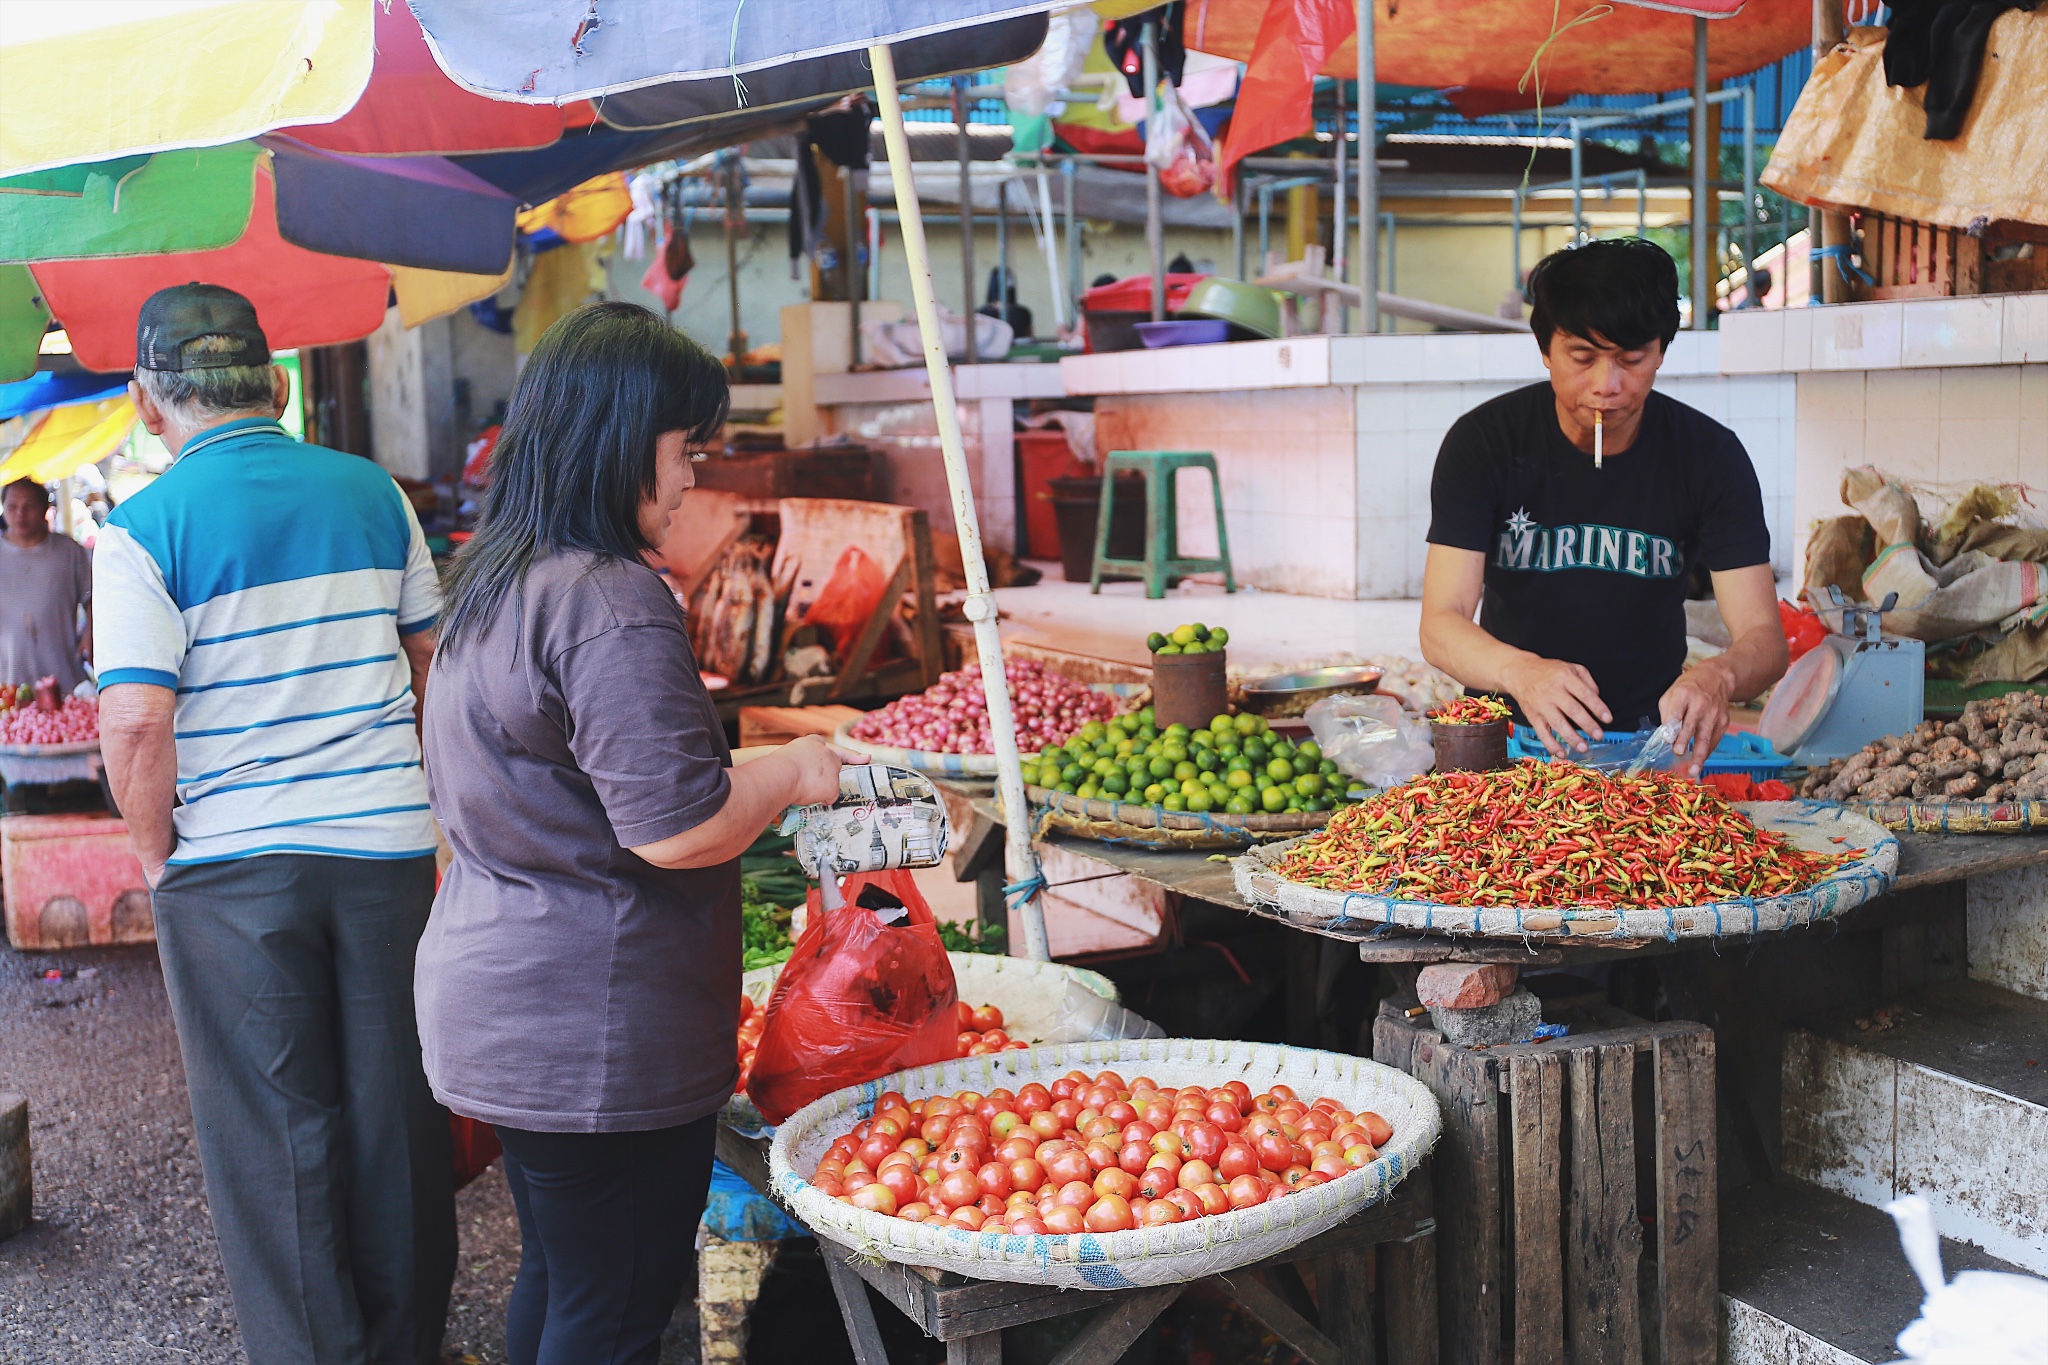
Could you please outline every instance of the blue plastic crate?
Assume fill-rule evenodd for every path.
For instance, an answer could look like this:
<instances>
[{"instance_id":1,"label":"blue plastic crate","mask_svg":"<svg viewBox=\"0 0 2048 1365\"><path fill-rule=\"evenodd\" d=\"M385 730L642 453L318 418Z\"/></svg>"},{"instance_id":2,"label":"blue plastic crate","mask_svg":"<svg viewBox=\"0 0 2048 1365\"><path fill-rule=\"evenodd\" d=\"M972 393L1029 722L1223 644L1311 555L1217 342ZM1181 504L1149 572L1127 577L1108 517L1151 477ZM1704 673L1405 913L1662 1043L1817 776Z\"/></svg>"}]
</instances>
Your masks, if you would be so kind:
<instances>
[{"instance_id":1,"label":"blue plastic crate","mask_svg":"<svg viewBox=\"0 0 2048 1365\"><path fill-rule=\"evenodd\" d=\"M1770 780L1791 766L1791 760L1777 752L1767 739L1752 732L1730 730L1723 735L1714 752L1703 765L1704 774L1740 773L1756 781ZM1530 726L1516 724L1511 727L1508 749L1510 759L1532 758L1549 762L1549 755ZM1653 732L1606 730L1602 741L1588 741L1599 748L1611 748L1615 753L1645 743Z\"/></svg>"}]
</instances>

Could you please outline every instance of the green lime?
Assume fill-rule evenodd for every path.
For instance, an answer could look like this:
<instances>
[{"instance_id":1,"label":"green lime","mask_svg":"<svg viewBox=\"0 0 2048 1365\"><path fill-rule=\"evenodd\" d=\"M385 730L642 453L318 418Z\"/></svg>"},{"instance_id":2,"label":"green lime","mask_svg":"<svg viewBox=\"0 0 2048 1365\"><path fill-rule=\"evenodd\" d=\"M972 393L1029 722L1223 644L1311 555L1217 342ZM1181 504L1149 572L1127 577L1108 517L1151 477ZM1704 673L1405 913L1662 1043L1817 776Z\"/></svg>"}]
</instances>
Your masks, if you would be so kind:
<instances>
[{"instance_id":1,"label":"green lime","mask_svg":"<svg viewBox=\"0 0 2048 1365\"><path fill-rule=\"evenodd\" d=\"M1210 721L1209 728L1213 734L1219 735L1228 732L1235 732L1235 719L1227 713L1219 713Z\"/></svg>"},{"instance_id":2,"label":"green lime","mask_svg":"<svg viewBox=\"0 0 2048 1365\"><path fill-rule=\"evenodd\" d=\"M1320 746L1311 738L1301 742L1296 748L1296 753L1299 758L1308 763L1318 763L1324 758Z\"/></svg>"},{"instance_id":3,"label":"green lime","mask_svg":"<svg viewBox=\"0 0 2048 1365\"><path fill-rule=\"evenodd\" d=\"M1185 800L1179 792L1170 792L1163 797L1160 803L1164 809L1171 811L1182 811L1186 809Z\"/></svg>"},{"instance_id":4,"label":"green lime","mask_svg":"<svg viewBox=\"0 0 2048 1365\"><path fill-rule=\"evenodd\" d=\"M1189 746L1180 739L1169 738L1162 744L1161 753L1169 762L1177 763L1187 759L1189 755Z\"/></svg>"},{"instance_id":5,"label":"green lime","mask_svg":"<svg viewBox=\"0 0 2048 1365\"><path fill-rule=\"evenodd\" d=\"M1183 652L1182 648L1176 644L1170 643L1153 652L1159 655L1178 655Z\"/></svg>"},{"instance_id":6,"label":"green lime","mask_svg":"<svg viewBox=\"0 0 2048 1365\"><path fill-rule=\"evenodd\" d=\"M1247 737L1256 733L1260 718L1251 712L1241 712L1232 718L1233 727L1240 737Z\"/></svg>"},{"instance_id":7,"label":"green lime","mask_svg":"<svg viewBox=\"0 0 2048 1365\"><path fill-rule=\"evenodd\" d=\"M1277 785L1272 777L1262 771L1254 773L1254 785L1258 790L1263 791Z\"/></svg>"},{"instance_id":8,"label":"green lime","mask_svg":"<svg viewBox=\"0 0 2048 1365\"><path fill-rule=\"evenodd\" d=\"M1159 732L1148 722L1140 727L1135 737L1141 743L1150 744L1159 740Z\"/></svg>"},{"instance_id":9,"label":"green lime","mask_svg":"<svg viewBox=\"0 0 2048 1365\"><path fill-rule=\"evenodd\" d=\"M1107 735L1107 728L1102 722L1091 720L1083 725L1079 732L1081 737L1091 743L1101 743Z\"/></svg>"},{"instance_id":10,"label":"green lime","mask_svg":"<svg viewBox=\"0 0 2048 1365\"><path fill-rule=\"evenodd\" d=\"M1209 792L1204 789L1199 789L1185 796L1185 808L1191 812L1206 812L1213 808L1214 803Z\"/></svg>"},{"instance_id":11,"label":"green lime","mask_svg":"<svg viewBox=\"0 0 2048 1365\"><path fill-rule=\"evenodd\" d=\"M1277 786L1265 789L1259 797L1263 810L1270 813L1282 812L1288 806L1288 799L1284 790Z\"/></svg>"},{"instance_id":12,"label":"green lime","mask_svg":"<svg viewBox=\"0 0 2048 1365\"><path fill-rule=\"evenodd\" d=\"M1077 784L1083 780L1088 771L1079 764L1070 762L1063 767L1060 772L1060 777L1063 784Z\"/></svg>"},{"instance_id":13,"label":"green lime","mask_svg":"<svg viewBox=\"0 0 2048 1365\"><path fill-rule=\"evenodd\" d=\"M1193 760L1200 769L1206 772L1220 771L1223 765L1223 760L1213 749L1205 748L1200 748L1194 751Z\"/></svg>"},{"instance_id":14,"label":"green lime","mask_svg":"<svg viewBox=\"0 0 2048 1365\"><path fill-rule=\"evenodd\" d=\"M1183 759L1173 765L1171 776L1177 781L1184 781L1191 780L1197 777L1200 771L1197 765L1189 760Z\"/></svg>"},{"instance_id":15,"label":"green lime","mask_svg":"<svg viewBox=\"0 0 2048 1365\"><path fill-rule=\"evenodd\" d=\"M1150 804L1159 804L1167 793L1167 789L1160 783L1154 782L1145 787L1142 794L1145 801Z\"/></svg>"},{"instance_id":16,"label":"green lime","mask_svg":"<svg viewBox=\"0 0 2048 1365\"><path fill-rule=\"evenodd\" d=\"M1128 780L1125 774L1119 771L1104 776L1101 781L1101 790L1106 793L1119 796L1128 790Z\"/></svg>"},{"instance_id":17,"label":"green lime","mask_svg":"<svg viewBox=\"0 0 2048 1365\"><path fill-rule=\"evenodd\" d=\"M1156 726L1155 708L1149 705L1140 709L1137 714L1140 720L1141 726Z\"/></svg>"},{"instance_id":18,"label":"green lime","mask_svg":"<svg viewBox=\"0 0 2048 1365\"><path fill-rule=\"evenodd\" d=\"M1290 781L1295 775L1294 766L1284 757L1275 757L1266 764L1266 771L1277 783L1284 783Z\"/></svg>"},{"instance_id":19,"label":"green lime","mask_svg":"<svg viewBox=\"0 0 2048 1365\"><path fill-rule=\"evenodd\" d=\"M1100 790L1094 782L1090 781L1079 785L1075 794L1084 799L1091 799L1097 796Z\"/></svg>"},{"instance_id":20,"label":"green lime","mask_svg":"<svg viewBox=\"0 0 2048 1365\"><path fill-rule=\"evenodd\" d=\"M1252 771L1252 763L1241 754L1234 754L1226 757L1224 767L1224 772Z\"/></svg>"},{"instance_id":21,"label":"green lime","mask_svg":"<svg viewBox=\"0 0 2048 1365\"><path fill-rule=\"evenodd\" d=\"M1197 621L1188 627L1193 633L1194 638L1198 641L1206 642L1209 638L1210 630L1203 624Z\"/></svg>"},{"instance_id":22,"label":"green lime","mask_svg":"<svg viewBox=\"0 0 2048 1365\"><path fill-rule=\"evenodd\" d=\"M1147 636L1147 649L1156 652L1161 650L1170 642L1165 634L1158 632L1153 632Z\"/></svg>"},{"instance_id":23,"label":"green lime","mask_svg":"<svg viewBox=\"0 0 2048 1365\"><path fill-rule=\"evenodd\" d=\"M1306 773L1295 777L1293 784L1295 791L1304 797L1312 797L1321 795L1325 788L1324 778L1318 773Z\"/></svg>"},{"instance_id":24,"label":"green lime","mask_svg":"<svg viewBox=\"0 0 2048 1365\"><path fill-rule=\"evenodd\" d=\"M1150 759L1147 765L1148 773L1155 778L1163 778L1169 776L1174 770L1174 763L1164 756L1155 756Z\"/></svg>"},{"instance_id":25,"label":"green lime","mask_svg":"<svg viewBox=\"0 0 2048 1365\"><path fill-rule=\"evenodd\" d=\"M1214 746L1214 734L1207 729L1198 729L1191 733L1188 741L1190 745L1205 748Z\"/></svg>"},{"instance_id":26,"label":"green lime","mask_svg":"<svg viewBox=\"0 0 2048 1365\"><path fill-rule=\"evenodd\" d=\"M1336 763L1332 760L1325 758L1317 765L1319 771L1327 777L1336 777L1340 771Z\"/></svg>"},{"instance_id":27,"label":"green lime","mask_svg":"<svg viewBox=\"0 0 2048 1365\"><path fill-rule=\"evenodd\" d=\"M1237 768L1229 771L1225 779L1227 785L1234 789L1239 789L1252 786L1254 781L1253 776L1247 768Z\"/></svg>"},{"instance_id":28,"label":"green lime","mask_svg":"<svg viewBox=\"0 0 2048 1365\"><path fill-rule=\"evenodd\" d=\"M1228 644L1229 632L1224 627L1210 628L1208 643L1211 647L1219 649Z\"/></svg>"},{"instance_id":29,"label":"green lime","mask_svg":"<svg viewBox=\"0 0 2048 1365\"><path fill-rule=\"evenodd\" d=\"M1293 758L1297 751L1297 746L1291 741L1283 737L1274 741L1271 746L1271 750L1274 756L1284 758Z\"/></svg>"},{"instance_id":30,"label":"green lime","mask_svg":"<svg viewBox=\"0 0 2048 1365\"><path fill-rule=\"evenodd\" d=\"M1175 628L1170 634L1172 643L1184 647L1189 644L1196 643L1201 637L1197 635L1195 626L1184 624Z\"/></svg>"},{"instance_id":31,"label":"green lime","mask_svg":"<svg viewBox=\"0 0 2048 1365\"><path fill-rule=\"evenodd\" d=\"M1243 750L1246 757L1256 763L1263 762L1271 755L1271 746L1264 738L1254 735L1244 741Z\"/></svg>"},{"instance_id":32,"label":"green lime","mask_svg":"<svg viewBox=\"0 0 2048 1365\"><path fill-rule=\"evenodd\" d=\"M1242 795L1234 795L1225 804L1225 810L1232 814L1250 814L1254 809L1253 803L1246 797Z\"/></svg>"}]
</instances>

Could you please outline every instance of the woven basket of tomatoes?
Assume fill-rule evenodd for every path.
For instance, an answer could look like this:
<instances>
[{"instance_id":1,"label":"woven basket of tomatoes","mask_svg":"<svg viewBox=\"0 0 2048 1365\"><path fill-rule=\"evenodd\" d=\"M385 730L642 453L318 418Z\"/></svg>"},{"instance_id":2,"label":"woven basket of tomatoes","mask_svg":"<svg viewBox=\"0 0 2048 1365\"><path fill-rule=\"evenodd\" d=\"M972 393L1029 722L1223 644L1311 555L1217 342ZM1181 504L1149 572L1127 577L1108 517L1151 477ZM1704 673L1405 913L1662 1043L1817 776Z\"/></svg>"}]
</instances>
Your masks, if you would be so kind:
<instances>
[{"instance_id":1,"label":"woven basket of tomatoes","mask_svg":"<svg viewBox=\"0 0 2048 1365\"><path fill-rule=\"evenodd\" d=\"M935 1064L836 1092L798 1111L777 1131L769 1154L774 1193L811 1231L864 1255L994 1280L1105 1290L1185 1282L1252 1263L1301 1243L1380 1201L1419 1164L1439 1135L1438 1104L1423 1084L1392 1068L1355 1057L1267 1044L1213 1040L1151 1039L1032 1048Z\"/></svg>"}]
</instances>

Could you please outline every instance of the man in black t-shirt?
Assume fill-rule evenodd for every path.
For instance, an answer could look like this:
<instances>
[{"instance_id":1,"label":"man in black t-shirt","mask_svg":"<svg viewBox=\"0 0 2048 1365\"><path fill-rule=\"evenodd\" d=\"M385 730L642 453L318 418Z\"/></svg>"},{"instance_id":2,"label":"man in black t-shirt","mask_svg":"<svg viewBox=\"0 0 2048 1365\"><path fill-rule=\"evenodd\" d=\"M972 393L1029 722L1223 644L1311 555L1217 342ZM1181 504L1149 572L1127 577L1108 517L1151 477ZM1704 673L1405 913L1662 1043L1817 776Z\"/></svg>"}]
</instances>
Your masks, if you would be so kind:
<instances>
[{"instance_id":1,"label":"man in black t-shirt","mask_svg":"<svg viewBox=\"0 0 2048 1365\"><path fill-rule=\"evenodd\" d=\"M1682 765L1694 772L1725 732L1730 701L1751 699L1782 676L1787 664L1759 486L1749 458L1733 432L1651 387L1679 324L1676 266L1663 250L1639 238L1590 242L1546 257L1531 274L1532 325L1550 380L1500 396L1463 415L1447 434L1434 469L1421 628L1423 654L1470 689L1506 694L1555 756L1610 727L1632 731L1675 721ZM1705 567L1733 643L1725 653L1687 670L1683 603L1693 567ZM1597 421L1602 459L1594 460Z\"/></svg>"}]
</instances>

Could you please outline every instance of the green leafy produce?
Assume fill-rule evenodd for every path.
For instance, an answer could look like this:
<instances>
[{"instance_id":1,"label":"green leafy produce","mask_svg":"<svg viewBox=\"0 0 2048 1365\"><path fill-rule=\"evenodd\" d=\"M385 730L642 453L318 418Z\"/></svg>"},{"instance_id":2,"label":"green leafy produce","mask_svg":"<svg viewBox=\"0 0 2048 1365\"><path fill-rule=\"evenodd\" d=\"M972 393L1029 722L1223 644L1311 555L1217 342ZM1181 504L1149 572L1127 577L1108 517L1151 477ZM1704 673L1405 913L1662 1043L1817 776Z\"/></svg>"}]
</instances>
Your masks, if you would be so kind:
<instances>
[{"instance_id":1,"label":"green leafy produce","mask_svg":"<svg viewBox=\"0 0 2048 1365\"><path fill-rule=\"evenodd\" d=\"M741 880L744 971L783 963L791 954L794 944L790 929L793 908L805 902L809 883L793 855L793 839L778 834L771 828L750 845L741 858Z\"/></svg>"},{"instance_id":2,"label":"green leafy produce","mask_svg":"<svg viewBox=\"0 0 2048 1365\"><path fill-rule=\"evenodd\" d=\"M1002 926L985 924L975 921L964 926L941 921L938 926L943 945L948 952L975 953L1002 955L1007 953L1006 934Z\"/></svg>"},{"instance_id":3,"label":"green leafy produce","mask_svg":"<svg viewBox=\"0 0 2048 1365\"><path fill-rule=\"evenodd\" d=\"M1214 717L1207 727L1192 731L1178 723L1159 731L1151 707L1135 713L1085 724L1068 742L1026 757L1023 776L1026 784L1078 796L1152 805L1171 811L1243 814L1324 811L1349 803L1347 782L1313 742L1297 743L1273 734L1265 719L1250 714Z\"/></svg>"}]
</instances>

